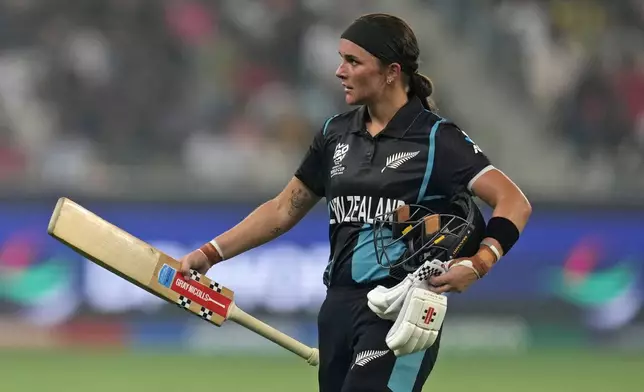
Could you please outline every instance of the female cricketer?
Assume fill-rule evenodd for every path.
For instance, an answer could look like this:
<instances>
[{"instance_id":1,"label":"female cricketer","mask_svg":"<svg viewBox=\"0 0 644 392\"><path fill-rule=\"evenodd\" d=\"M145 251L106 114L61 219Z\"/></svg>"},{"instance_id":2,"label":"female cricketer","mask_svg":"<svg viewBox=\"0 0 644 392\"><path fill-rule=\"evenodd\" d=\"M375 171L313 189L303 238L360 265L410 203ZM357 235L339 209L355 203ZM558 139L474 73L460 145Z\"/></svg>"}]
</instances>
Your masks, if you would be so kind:
<instances>
[{"instance_id":1,"label":"female cricketer","mask_svg":"<svg viewBox=\"0 0 644 392\"><path fill-rule=\"evenodd\" d=\"M323 392L421 391L437 359L438 341L424 352L398 357L387 348L384 338L393 323L378 317L368 308L366 294L379 284L390 288L398 282L378 260L375 253L373 225L375 218L408 204L431 204L434 209L448 208L453 196L462 193L479 198L493 208L492 215L483 228L484 233L469 258L470 266L455 265L442 275L430 278L429 282L437 293L461 292L486 273L517 241L531 214L531 206L521 190L505 175L492 165L479 146L455 124L437 115L431 100L433 87L430 80L419 73L419 50L415 34L403 20L388 14L369 14L356 19L343 33L339 42L340 63L336 75L344 89L345 101L355 109L331 117L320 127L294 176L279 195L259 206L241 222L181 259L184 275L192 268L205 274L213 265L268 242L294 227L322 197L328 203L330 252L329 261L323 277L328 292L318 315L320 360L318 389Z\"/></svg>"}]
</instances>

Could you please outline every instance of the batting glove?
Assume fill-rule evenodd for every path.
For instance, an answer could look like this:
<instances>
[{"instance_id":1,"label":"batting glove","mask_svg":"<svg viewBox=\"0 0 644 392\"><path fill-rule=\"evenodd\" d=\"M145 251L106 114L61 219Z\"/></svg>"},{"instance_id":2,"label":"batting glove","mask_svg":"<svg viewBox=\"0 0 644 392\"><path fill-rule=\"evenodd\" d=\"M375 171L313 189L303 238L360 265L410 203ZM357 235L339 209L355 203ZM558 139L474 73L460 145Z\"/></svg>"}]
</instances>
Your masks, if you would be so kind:
<instances>
[{"instance_id":1,"label":"batting glove","mask_svg":"<svg viewBox=\"0 0 644 392\"><path fill-rule=\"evenodd\" d=\"M439 335L447 309L447 296L436 294L428 290L418 287L410 290L406 296L398 316L386 337L386 344L394 353L398 357L426 350L434 344Z\"/></svg>"},{"instance_id":2,"label":"batting glove","mask_svg":"<svg viewBox=\"0 0 644 392\"><path fill-rule=\"evenodd\" d=\"M438 276L447 272L447 265L439 260L428 260L419 268L413 273L408 275L398 284L390 289L380 285L370 291L367 295L369 308L382 319L392 320L396 320L402 307L408 292L414 288L430 289L427 280L432 276Z\"/></svg>"}]
</instances>

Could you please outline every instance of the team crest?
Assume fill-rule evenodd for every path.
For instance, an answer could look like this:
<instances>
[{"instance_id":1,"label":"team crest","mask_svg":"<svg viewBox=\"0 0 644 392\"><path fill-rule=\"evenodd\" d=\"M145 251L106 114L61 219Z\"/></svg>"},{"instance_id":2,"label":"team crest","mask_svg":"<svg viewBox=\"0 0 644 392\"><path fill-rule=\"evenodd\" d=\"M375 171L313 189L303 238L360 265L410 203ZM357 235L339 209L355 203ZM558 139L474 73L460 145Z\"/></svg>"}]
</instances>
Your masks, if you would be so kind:
<instances>
[{"instance_id":1,"label":"team crest","mask_svg":"<svg viewBox=\"0 0 644 392\"><path fill-rule=\"evenodd\" d=\"M342 165L342 162L346 156L349 149L349 145L345 143L337 143L333 156L334 165L331 170L330 177L334 177L334 176L342 174L347 166Z\"/></svg>"}]
</instances>

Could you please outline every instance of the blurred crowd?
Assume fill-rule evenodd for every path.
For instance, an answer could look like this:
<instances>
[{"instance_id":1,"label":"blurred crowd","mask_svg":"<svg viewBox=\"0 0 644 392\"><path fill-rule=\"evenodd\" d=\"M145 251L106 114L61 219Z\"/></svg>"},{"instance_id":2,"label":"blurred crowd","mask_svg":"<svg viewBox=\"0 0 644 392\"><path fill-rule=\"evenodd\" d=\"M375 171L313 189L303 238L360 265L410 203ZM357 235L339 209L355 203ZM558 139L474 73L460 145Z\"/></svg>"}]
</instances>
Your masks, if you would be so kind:
<instances>
[{"instance_id":1,"label":"blurred crowd","mask_svg":"<svg viewBox=\"0 0 644 392\"><path fill-rule=\"evenodd\" d=\"M0 184L29 183L34 188L52 186L76 186L102 191L117 187L115 178L130 178L131 184L140 184L140 179L190 178L203 187L223 188L228 184L256 186L282 184L291 174L315 133L327 117L346 108L334 72L339 60L335 55L338 37L347 24L359 14L372 11L367 0L0 0ZM511 90L519 101L543 115L556 139L572 145L582 163L607 154L631 169L643 167L644 148L644 0L415 0L407 2L440 4L454 32L463 39L462 43L483 50L492 84Z\"/></svg>"},{"instance_id":2,"label":"blurred crowd","mask_svg":"<svg viewBox=\"0 0 644 392\"><path fill-rule=\"evenodd\" d=\"M459 0L455 1L427 0L436 5L440 5L449 17L455 33L460 37L479 47L485 54L486 63L496 83L510 88L515 97L540 113L553 130L556 138L570 144L582 163L590 163L598 157L608 158L624 169L639 169L644 167L644 0Z\"/></svg>"},{"instance_id":3,"label":"blurred crowd","mask_svg":"<svg viewBox=\"0 0 644 392\"><path fill-rule=\"evenodd\" d=\"M337 112L343 103L334 74L338 58L334 56L340 31L360 12L361 0L337 1L305 0L109 0L75 1L0 0L0 179L31 174L41 183L108 182L104 175L109 167L167 168L168 176L185 168L188 174L201 180L215 182L230 177L247 177L251 181L280 177L290 171L325 118Z\"/></svg>"}]
</instances>

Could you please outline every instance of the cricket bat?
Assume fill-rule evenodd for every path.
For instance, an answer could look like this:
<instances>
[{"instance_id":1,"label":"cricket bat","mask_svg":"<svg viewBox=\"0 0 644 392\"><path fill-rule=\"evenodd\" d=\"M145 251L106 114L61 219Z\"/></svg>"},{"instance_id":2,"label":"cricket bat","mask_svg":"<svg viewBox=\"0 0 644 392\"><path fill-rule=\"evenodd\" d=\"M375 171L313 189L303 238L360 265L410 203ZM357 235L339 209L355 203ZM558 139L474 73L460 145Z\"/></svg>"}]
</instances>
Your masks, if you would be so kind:
<instances>
[{"instance_id":1,"label":"cricket bat","mask_svg":"<svg viewBox=\"0 0 644 392\"><path fill-rule=\"evenodd\" d=\"M48 234L93 262L149 292L194 314L216 326L220 326L228 319L270 340L304 359L312 366L317 366L319 361L318 349L310 347L268 325L245 312L234 304L234 291L195 271L191 271L191 276L186 280L180 272L180 262L107 221L69 199L64 197L58 200L48 225Z\"/></svg>"}]
</instances>

